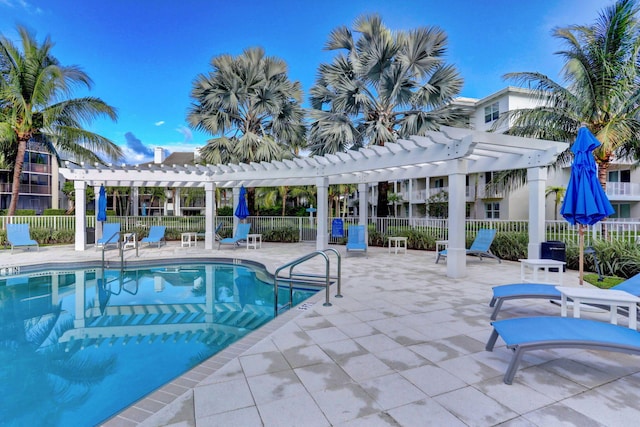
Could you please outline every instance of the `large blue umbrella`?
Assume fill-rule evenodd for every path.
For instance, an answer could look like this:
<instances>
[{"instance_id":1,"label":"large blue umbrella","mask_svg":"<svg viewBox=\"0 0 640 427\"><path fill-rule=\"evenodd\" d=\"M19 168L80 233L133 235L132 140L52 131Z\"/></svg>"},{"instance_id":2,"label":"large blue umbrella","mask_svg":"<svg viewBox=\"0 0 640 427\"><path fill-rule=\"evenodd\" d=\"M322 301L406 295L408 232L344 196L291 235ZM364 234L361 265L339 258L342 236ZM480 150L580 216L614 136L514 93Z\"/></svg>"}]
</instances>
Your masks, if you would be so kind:
<instances>
[{"instance_id":1,"label":"large blue umbrella","mask_svg":"<svg viewBox=\"0 0 640 427\"><path fill-rule=\"evenodd\" d=\"M105 185L101 185L99 192L97 219L99 221L106 221L107 219L107 215L106 213L107 209L107 205L106 190L104 186Z\"/></svg>"},{"instance_id":2,"label":"large blue umbrella","mask_svg":"<svg viewBox=\"0 0 640 427\"><path fill-rule=\"evenodd\" d=\"M602 144L597 139L584 125L579 130L577 138L571 148L574 155L569 182L565 194L564 200L560 211L563 217L572 225L579 224L579 247L580 251L579 262L579 276L581 285L583 275L584 225L593 225L615 212L598 179L597 168L593 154L594 150Z\"/></svg>"},{"instance_id":3,"label":"large blue umbrella","mask_svg":"<svg viewBox=\"0 0 640 427\"><path fill-rule=\"evenodd\" d=\"M239 198L237 206L235 212L235 216L242 220L243 220L249 216L249 212L246 200L246 190L244 186L241 186L239 194Z\"/></svg>"}]
</instances>

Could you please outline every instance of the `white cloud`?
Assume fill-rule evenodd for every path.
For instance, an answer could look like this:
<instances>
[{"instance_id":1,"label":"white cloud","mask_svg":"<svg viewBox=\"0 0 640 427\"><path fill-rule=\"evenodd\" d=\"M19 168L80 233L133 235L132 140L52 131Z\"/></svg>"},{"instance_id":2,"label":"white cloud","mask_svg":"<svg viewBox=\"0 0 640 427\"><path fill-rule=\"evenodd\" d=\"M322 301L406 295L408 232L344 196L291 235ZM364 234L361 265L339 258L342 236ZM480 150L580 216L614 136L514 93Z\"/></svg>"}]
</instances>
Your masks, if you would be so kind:
<instances>
[{"instance_id":1,"label":"white cloud","mask_svg":"<svg viewBox=\"0 0 640 427\"><path fill-rule=\"evenodd\" d=\"M165 124L165 121L157 121L159 122L155 122L155 126L161 126Z\"/></svg>"}]
</instances>

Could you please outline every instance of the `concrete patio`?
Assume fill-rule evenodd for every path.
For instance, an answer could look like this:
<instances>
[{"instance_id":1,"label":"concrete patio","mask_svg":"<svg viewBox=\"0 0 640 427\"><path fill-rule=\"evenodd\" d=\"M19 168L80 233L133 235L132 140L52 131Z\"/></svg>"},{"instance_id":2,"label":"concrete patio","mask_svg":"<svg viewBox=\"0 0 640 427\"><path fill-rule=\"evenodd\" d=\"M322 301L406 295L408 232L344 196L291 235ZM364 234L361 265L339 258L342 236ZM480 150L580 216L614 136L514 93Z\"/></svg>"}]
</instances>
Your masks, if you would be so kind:
<instances>
[{"instance_id":1,"label":"concrete patio","mask_svg":"<svg viewBox=\"0 0 640 427\"><path fill-rule=\"evenodd\" d=\"M483 349L491 331L489 302L492 286L520 281L520 263L468 258L468 277L459 280L445 277L446 263L435 264L435 253L409 250L407 254L389 254L386 248L370 248L367 256L359 254L344 256L344 247L335 246L342 254L342 298L335 298L335 285L331 291L331 307L323 306L324 292L319 293L301 307L283 315L106 422L105 426L213 426L217 425L262 426L401 426L427 425L448 426L539 426L562 425L599 426L636 426L640 421L640 399L636 398L640 383L640 358L619 353L572 350L539 351L526 355L512 386L501 381L511 355L500 339L493 353ZM264 263L272 273L279 266L315 249L315 244L264 244L260 250L235 249L205 250L203 246L184 248L172 241L161 248L141 246L138 259L220 257L249 259ZM99 259L102 253L91 248L83 252L74 251L72 245L27 251L1 252L0 267L60 261ZM560 307L543 300L506 302L499 318L560 314ZM563 284L578 287L577 272L567 271ZM608 313L588 311L582 316L607 321ZM118 250L109 250L106 257L116 263ZM135 250L126 250L125 259L135 259Z\"/></svg>"}]
</instances>

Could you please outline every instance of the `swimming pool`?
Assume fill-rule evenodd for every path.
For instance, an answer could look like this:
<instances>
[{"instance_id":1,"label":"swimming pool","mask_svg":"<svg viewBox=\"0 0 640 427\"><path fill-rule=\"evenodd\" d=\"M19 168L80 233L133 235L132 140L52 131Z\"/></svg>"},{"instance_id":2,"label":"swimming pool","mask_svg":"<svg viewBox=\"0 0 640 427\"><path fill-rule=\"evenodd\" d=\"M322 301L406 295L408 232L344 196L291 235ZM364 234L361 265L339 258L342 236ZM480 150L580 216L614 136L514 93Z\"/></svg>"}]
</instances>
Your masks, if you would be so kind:
<instances>
[{"instance_id":1,"label":"swimming pool","mask_svg":"<svg viewBox=\"0 0 640 427\"><path fill-rule=\"evenodd\" d=\"M255 263L195 263L170 265L164 262L160 265L121 270L91 268L37 271L0 278L0 421L1 425L95 425L107 419L164 384L200 363L273 318L273 285L267 272ZM294 306L314 294L316 289L300 288L294 291ZM289 302L289 289L284 287L279 290L279 301Z\"/></svg>"}]
</instances>

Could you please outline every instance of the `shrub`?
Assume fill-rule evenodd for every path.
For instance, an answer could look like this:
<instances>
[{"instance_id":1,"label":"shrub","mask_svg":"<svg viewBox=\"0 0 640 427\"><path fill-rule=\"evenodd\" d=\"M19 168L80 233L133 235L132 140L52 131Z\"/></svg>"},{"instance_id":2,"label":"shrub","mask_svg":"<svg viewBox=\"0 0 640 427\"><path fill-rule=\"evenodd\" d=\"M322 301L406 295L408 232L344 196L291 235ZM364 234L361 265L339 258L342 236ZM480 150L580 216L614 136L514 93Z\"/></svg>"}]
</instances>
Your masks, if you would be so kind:
<instances>
[{"instance_id":1,"label":"shrub","mask_svg":"<svg viewBox=\"0 0 640 427\"><path fill-rule=\"evenodd\" d=\"M505 233L497 233L495 238L491 246L491 252L501 259L506 260L517 261L518 259L527 258L528 246L528 235L525 233L503 232ZM470 246L470 242L467 244Z\"/></svg>"},{"instance_id":2,"label":"shrub","mask_svg":"<svg viewBox=\"0 0 640 427\"><path fill-rule=\"evenodd\" d=\"M262 238L264 241L277 242L287 242L285 243L298 242L299 240L299 232L297 228L291 227L284 227L266 231L262 233Z\"/></svg>"},{"instance_id":3,"label":"shrub","mask_svg":"<svg viewBox=\"0 0 640 427\"><path fill-rule=\"evenodd\" d=\"M57 216L64 215L66 214L66 210L64 209L46 209L43 211L43 215L48 216Z\"/></svg>"}]
</instances>

